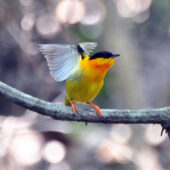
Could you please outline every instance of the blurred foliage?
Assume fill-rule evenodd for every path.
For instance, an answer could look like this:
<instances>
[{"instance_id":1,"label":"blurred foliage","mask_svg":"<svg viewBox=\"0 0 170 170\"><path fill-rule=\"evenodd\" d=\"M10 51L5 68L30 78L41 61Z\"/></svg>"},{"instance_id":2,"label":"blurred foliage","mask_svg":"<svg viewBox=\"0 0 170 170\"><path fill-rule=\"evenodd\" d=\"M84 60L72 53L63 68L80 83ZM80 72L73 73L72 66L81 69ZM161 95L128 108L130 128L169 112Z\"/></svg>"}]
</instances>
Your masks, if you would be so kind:
<instances>
[{"instance_id":1,"label":"blurred foliage","mask_svg":"<svg viewBox=\"0 0 170 170\"><path fill-rule=\"evenodd\" d=\"M76 44L82 41L96 41L100 44L96 50L107 50L122 54L116 61L115 65L109 72L106 77L104 86L94 102L104 108L117 108L136 109L150 107L156 108L170 105L170 69L169 65L170 61L170 4L169 0L108 0L104 1L100 0L51 0L47 1L21 0L16 1L8 0L0 0L0 80L16 88L39 98L57 103L64 103L64 82L55 82L50 75L45 60L38 52L38 44L47 43L72 43ZM4 99L0 99L0 121L1 125L0 138L0 169L4 170L25 169L58 170L62 169L67 170L112 170L110 169L118 170L122 169L131 170L166 170L170 169L170 147L166 135L160 138L161 127L157 126L131 125L102 125L90 124L87 126L79 123L63 122L53 120L41 116L12 104Z\"/></svg>"}]
</instances>

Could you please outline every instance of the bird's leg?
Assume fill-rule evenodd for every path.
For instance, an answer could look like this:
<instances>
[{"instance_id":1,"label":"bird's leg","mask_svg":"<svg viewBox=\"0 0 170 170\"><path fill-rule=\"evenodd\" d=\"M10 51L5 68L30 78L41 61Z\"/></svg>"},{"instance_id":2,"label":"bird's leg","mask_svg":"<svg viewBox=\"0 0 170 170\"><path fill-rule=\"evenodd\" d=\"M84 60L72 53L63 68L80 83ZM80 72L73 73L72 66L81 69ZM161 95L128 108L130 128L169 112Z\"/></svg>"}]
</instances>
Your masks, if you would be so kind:
<instances>
[{"instance_id":1,"label":"bird's leg","mask_svg":"<svg viewBox=\"0 0 170 170\"><path fill-rule=\"evenodd\" d=\"M100 118L102 115L102 113L99 107L99 106L96 105L90 102L87 102L87 104L91 105L93 107L95 107L93 108L97 111L96 112L99 116Z\"/></svg>"},{"instance_id":2,"label":"bird's leg","mask_svg":"<svg viewBox=\"0 0 170 170\"><path fill-rule=\"evenodd\" d=\"M70 102L74 113L76 116L77 112L77 108L74 102L71 100Z\"/></svg>"}]
</instances>

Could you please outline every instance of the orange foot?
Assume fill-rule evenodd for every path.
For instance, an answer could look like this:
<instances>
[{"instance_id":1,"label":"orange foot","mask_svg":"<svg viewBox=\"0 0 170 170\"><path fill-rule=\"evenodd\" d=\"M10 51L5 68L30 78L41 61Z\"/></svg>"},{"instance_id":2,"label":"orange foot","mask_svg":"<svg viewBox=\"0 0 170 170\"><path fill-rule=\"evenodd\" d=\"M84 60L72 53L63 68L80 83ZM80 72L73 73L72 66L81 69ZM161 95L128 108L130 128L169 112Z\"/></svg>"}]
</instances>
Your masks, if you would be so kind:
<instances>
[{"instance_id":1,"label":"orange foot","mask_svg":"<svg viewBox=\"0 0 170 170\"><path fill-rule=\"evenodd\" d=\"M70 101L71 103L71 105L75 116L77 113L77 108L74 102L72 100Z\"/></svg>"},{"instance_id":2,"label":"orange foot","mask_svg":"<svg viewBox=\"0 0 170 170\"><path fill-rule=\"evenodd\" d=\"M87 104L91 105L93 107L95 107L93 108L97 111L96 112L99 116L100 118L102 115L102 113L99 107L99 106L96 105L90 102L87 102Z\"/></svg>"}]
</instances>

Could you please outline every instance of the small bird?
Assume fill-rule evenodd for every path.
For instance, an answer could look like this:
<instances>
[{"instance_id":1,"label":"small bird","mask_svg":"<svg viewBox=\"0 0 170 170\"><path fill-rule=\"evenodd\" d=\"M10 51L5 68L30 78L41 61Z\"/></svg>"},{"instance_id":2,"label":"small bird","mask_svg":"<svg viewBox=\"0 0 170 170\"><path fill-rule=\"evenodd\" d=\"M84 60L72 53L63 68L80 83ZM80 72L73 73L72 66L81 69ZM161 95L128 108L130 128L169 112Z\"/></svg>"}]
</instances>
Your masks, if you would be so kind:
<instances>
[{"instance_id":1,"label":"small bird","mask_svg":"<svg viewBox=\"0 0 170 170\"><path fill-rule=\"evenodd\" d=\"M91 56L88 55L97 47L97 42L84 42L77 45L65 44L40 44L39 47L40 52L44 55L47 61L51 75L57 81L61 81L66 80L66 86L65 105L72 106L73 111L76 116L77 112L77 108L75 103L86 103L90 105L95 109L97 114L101 117L102 113L99 107L91 102L97 95L100 91L102 87L104 82L104 78L107 72L113 65L116 58L121 55L117 54L114 54L110 52L106 51L102 51L98 52Z\"/></svg>"}]
</instances>

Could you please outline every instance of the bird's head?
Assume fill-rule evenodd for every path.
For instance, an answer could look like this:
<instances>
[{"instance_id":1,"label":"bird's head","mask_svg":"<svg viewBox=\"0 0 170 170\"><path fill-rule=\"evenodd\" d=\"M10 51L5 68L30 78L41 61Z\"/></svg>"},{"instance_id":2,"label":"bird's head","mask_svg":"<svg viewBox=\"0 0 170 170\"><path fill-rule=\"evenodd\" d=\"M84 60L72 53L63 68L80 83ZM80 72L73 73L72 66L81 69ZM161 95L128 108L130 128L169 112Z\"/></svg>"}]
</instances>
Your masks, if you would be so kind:
<instances>
[{"instance_id":1,"label":"bird's head","mask_svg":"<svg viewBox=\"0 0 170 170\"><path fill-rule=\"evenodd\" d=\"M104 51L100 51L102 52L98 52L94 54L94 55L89 58L91 61L96 62L97 65L102 65L112 62L117 58L115 57L121 56L118 54L114 54L110 52Z\"/></svg>"},{"instance_id":2,"label":"bird's head","mask_svg":"<svg viewBox=\"0 0 170 170\"><path fill-rule=\"evenodd\" d=\"M94 56L89 57L87 62L89 67L92 68L100 69L102 71L107 70L113 65L116 58L117 57L121 55L117 54L114 54L110 52L104 51L100 51L102 52L98 52L93 55Z\"/></svg>"}]
</instances>

